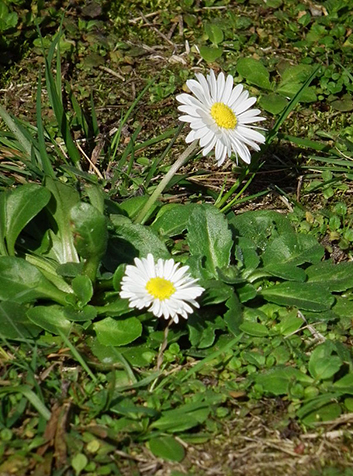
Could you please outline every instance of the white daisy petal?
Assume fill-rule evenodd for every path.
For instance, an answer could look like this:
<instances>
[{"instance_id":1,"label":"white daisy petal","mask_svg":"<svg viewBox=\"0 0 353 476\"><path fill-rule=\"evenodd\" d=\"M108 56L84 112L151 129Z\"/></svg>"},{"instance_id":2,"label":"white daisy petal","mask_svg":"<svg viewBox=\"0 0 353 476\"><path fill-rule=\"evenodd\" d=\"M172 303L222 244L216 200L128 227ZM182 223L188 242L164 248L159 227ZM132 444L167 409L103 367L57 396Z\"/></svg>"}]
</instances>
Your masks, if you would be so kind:
<instances>
[{"instance_id":1,"label":"white daisy petal","mask_svg":"<svg viewBox=\"0 0 353 476\"><path fill-rule=\"evenodd\" d=\"M217 88L217 84L215 75L213 70L210 70L210 74L207 76L207 80L209 84L210 90L210 94L213 101L216 101Z\"/></svg>"},{"instance_id":2,"label":"white daisy petal","mask_svg":"<svg viewBox=\"0 0 353 476\"><path fill-rule=\"evenodd\" d=\"M238 115L239 115L244 111L248 109L256 102L256 98L252 97L240 102L235 107L234 105L234 110L237 116Z\"/></svg>"},{"instance_id":3,"label":"white daisy petal","mask_svg":"<svg viewBox=\"0 0 353 476\"><path fill-rule=\"evenodd\" d=\"M200 138L200 146L203 147L208 146L211 141L213 140L214 136L213 132L209 130L207 130L207 134Z\"/></svg>"},{"instance_id":4,"label":"white daisy petal","mask_svg":"<svg viewBox=\"0 0 353 476\"><path fill-rule=\"evenodd\" d=\"M218 75L217 82L217 94L216 99L217 101L221 101L225 87L225 80L224 73L222 72Z\"/></svg>"},{"instance_id":5,"label":"white daisy petal","mask_svg":"<svg viewBox=\"0 0 353 476\"><path fill-rule=\"evenodd\" d=\"M227 103L232 109L233 105L234 104L235 104L241 94L243 90L243 86L240 84L238 84L233 90L231 94L231 96L228 103Z\"/></svg>"},{"instance_id":6,"label":"white daisy petal","mask_svg":"<svg viewBox=\"0 0 353 476\"><path fill-rule=\"evenodd\" d=\"M125 274L122 278L120 296L123 299L128 299L130 308L136 308L140 310L146 308L157 317L162 317L165 319L172 319L175 323L179 323L179 316L187 319L189 314L193 313L193 307L199 308L199 303L195 300L203 293L204 289L196 283L198 280L191 277L188 266L181 266L172 259L166 260L158 259L156 263L152 254L148 254L146 258L134 258L135 266L131 265L127 265ZM206 133L210 132L206 128Z\"/></svg>"},{"instance_id":7,"label":"white daisy petal","mask_svg":"<svg viewBox=\"0 0 353 476\"><path fill-rule=\"evenodd\" d=\"M250 109L257 100L253 97L249 97L249 93L240 83L234 87L233 77L229 74L226 78L222 71L217 77L212 69L207 77L197 72L196 79L188 80L187 84L192 94L179 94L176 99L183 105L178 106L179 111L183 114L179 117L180 121L188 123L191 129L185 140L188 144L198 139L204 157L214 149L216 161L219 167L234 153L238 164L238 157L248 164L251 160L251 154L249 148L258 151L265 141L265 137L254 129L264 130L255 124L264 120L259 109Z\"/></svg>"},{"instance_id":8,"label":"white daisy petal","mask_svg":"<svg viewBox=\"0 0 353 476\"><path fill-rule=\"evenodd\" d=\"M190 143L194 141L195 139L195 131L191 130L185 139L186 144L187 143Z\"/></svg>"},{"instance_id":9,"label":"white daisy petal","mask_svg":"<svg viewBox=\"0 0 353 476\"><path fill-rule=\"evenodd\" d=\"M228 104L233 88L233 77L230 75L228 75L226 80L224 89L220 101L226 104Z\"/></svg>"},{"instance_id":10,"label":"white daisy petal","mask_svg":"<svg viewBox=\"0 0 353 476\"><path fill-rule=\"evenodd\" d=\"M203 156L206 156L215 146L217 139L216 135L214 135L212 140L211 141L203 150Z\"/></svg>"}]
</instances>

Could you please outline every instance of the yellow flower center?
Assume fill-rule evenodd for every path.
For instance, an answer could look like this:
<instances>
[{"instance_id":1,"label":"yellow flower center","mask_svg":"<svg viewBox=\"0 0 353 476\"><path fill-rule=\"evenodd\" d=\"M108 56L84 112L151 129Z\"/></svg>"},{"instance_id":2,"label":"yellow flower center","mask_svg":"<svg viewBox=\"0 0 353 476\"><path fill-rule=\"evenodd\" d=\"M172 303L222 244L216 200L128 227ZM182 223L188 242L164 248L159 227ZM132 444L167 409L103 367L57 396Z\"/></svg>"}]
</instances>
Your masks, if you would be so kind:
<instances>
[{"instance_id":1,"label":"yellow flower center","mask_svg":"<svg viewBox=\"0 0 353 476\"><path fill-rule=\"evenodd\" d=\"M234 129L237 123L237 119L234 113L229 106L221 102L217 102L212 105L210 113L212 117L215 121L218 126L227 129Z\"/></svg>"},{"instance_id":2,"label":"yellow flower center","mask_svg":"<svg viewBox=\"0 0 353 476\"><path fill-rule=\"evenodd\" d=\"M160 300L164 300L170 298L174 294L176 290L174 286L170 281L160 277L156 277L149 280L146 285L146 289L150 295L151 295L155 298Z\"/></svg>"}]
</instances>

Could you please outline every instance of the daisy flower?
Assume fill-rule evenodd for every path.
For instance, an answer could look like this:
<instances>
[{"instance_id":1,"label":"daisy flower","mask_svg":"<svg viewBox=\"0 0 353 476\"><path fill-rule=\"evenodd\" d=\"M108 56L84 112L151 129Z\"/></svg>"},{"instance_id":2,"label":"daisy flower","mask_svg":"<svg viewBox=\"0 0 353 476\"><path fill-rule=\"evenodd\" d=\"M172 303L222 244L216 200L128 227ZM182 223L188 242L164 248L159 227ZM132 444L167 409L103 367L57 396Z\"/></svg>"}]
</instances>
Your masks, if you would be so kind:
<instances>
[{"instance_id":1,"label":"daisy flower","mask_svg":"<svg viewBox=\"0 0 353 476\"><path fill-rule=\"evenodd\" d=\"M199 144L203 149L203 156L207 155L211 150L215 148L215 156L218 166L222 165L226 158L234 152L238 164L238 156L249 165L251 158L249 147L257 151L261 149L257 143L263 144L266 140L261 133L255 130L256 126L249 125L266 119L258 115L262 112L258 109L249 109L256 102L256 98L250 97L248 91L243 90L243 86L239 84L233 88L233 77L229 74L226 79L222 71L217 79L212 69L206 79L203 74L196 74L197 80L189 80L185 83L194 96L187 94L180 94L176 98L182 105L178 106L179 110L186 114L179 117L181 121L190 123L191 130L186 139L187 144L199 139Z\"/></svg>"},{"instance_id":2,"label":"daisy flower","mask_svg":"<svg viewBox=\"0 0 353 476\"><path fill-rule=\"evenodd\" d=\"M173 259L166 260L160 259L155 263L154 258L152 254L148 254L146 258L134 258L135 265L127 265L125 274L122 279L122 284L120 297L124 299L130 299L129 307L134 307L140 309L146 307L157 317L171 318L177 324L179 320L179 315L186 319L189 314L193 312L192 306L199 308L196 298L202 294L205 289L196 284L198 280L192 278L188 272L189 268L188 266L179 267L180 263L175 263Z\"/></svg>"}]
</instances>

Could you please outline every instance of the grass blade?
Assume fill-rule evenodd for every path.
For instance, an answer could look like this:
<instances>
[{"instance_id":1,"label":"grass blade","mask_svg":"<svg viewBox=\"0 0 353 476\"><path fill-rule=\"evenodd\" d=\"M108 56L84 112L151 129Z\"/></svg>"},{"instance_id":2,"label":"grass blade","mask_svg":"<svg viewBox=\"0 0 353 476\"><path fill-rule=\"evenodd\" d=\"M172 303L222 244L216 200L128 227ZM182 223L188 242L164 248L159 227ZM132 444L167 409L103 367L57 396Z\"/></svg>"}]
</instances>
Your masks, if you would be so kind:
<instances>
[{"instance_id":1,"label":"grass blade","mask_svg":"<svg viewBox=\"0 0 353 476\"><path fill-rule=\"evenodd\" d=\"M40 73L38 81L37 93L36 102L36 107L37 127L38 135L39 157L41 161L42 168L45 174L52 177L55 177L55 173L49 158L46 151L46 145L44 135L44 131L41 114L41 75Z\"/></svg>"},{"instance_id":2,"label":"grass blade","mask_svg":"<svg viewBox=\"0 0 353 476\"><path fill-rule=\"evenodd\" d=\"M27 155L29 159L31 156L31 151L32 147L30 142L23 133L20 128L2 106L0 106L0 116L3 120L7 126L14 135L17 140L21 146L22 149Z\"/></svg>"},{"instance_id":3,"label":"grass blade","mask_svg":"<svg viewBox=\"0 0 353 476\"><path fill-rule=\"evenodd\" d=\"M291 100L278 119L268 135L266 141L265 147L270 145L277 135L279 130L281 126L288 116L294 109L300 100L303 93L317 75L321 65L318 65L313 71L299 90Z\"/></svg>"},{"instance_id":4,"label":"grass blade","mask_svg":"<svg viewBox=\"0 0 353 476\"><path fill-rule=\"evenodd\" d=\"M58 332L63 340L65 344L70 350L72 354L79 363L81 366L91 378L95 383L97 380L85 361L77 350L72 344L68 338L65 335L59 328L57 328Z\"/></svg>"},{"instance_id":5,"label":"grass blade","mask_svg":"<svg viewBox=\"0 0 353 476\"><path fill-rule=\"evenodd\" d=\"M27 398L27 399L44 419L48 421L51 417L51 413L35 393L31 389L28 385L21 385L19 386L11 386L3 388L0 388L0 394L13 393L20 393Z\"/></svg>"}]
</instances>

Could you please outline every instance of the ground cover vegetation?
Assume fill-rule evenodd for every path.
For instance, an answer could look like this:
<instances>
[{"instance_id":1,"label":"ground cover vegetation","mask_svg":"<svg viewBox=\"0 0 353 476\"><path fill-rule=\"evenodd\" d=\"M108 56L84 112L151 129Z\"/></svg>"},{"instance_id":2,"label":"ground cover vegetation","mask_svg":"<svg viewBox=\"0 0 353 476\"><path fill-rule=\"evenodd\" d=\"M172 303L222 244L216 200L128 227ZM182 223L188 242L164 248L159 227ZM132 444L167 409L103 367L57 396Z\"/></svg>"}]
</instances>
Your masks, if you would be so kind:
<instances>
[{"instance_id":1,"label":"ground cover vegetation","mask_svg":"<svg viewBox=\"0 0 353 476\"><path fill-rule=\"evenodd\" d=\"M352 257L353 59L353 0L315 2L291 0L196 1L39 2L0 0L0 8L0 264L0 475L106 475L352 475L353 361L352 357L353 273Z\"/></svg>"}]
</instances>

